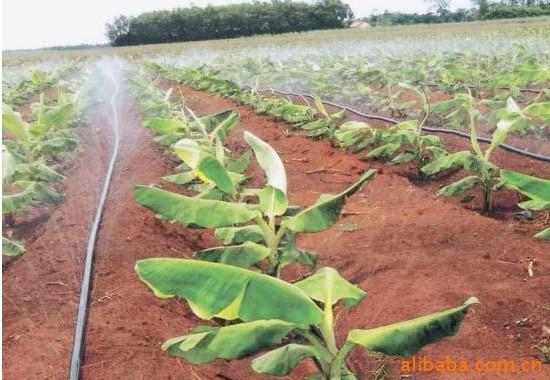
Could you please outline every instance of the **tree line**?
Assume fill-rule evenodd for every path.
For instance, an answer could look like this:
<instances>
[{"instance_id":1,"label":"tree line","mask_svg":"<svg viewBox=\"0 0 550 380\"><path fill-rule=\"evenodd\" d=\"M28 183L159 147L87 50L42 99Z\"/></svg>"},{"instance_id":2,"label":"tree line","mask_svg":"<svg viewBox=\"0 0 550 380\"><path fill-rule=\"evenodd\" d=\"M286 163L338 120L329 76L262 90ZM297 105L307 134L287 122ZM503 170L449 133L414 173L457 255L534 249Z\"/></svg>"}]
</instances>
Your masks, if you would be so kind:
<instances>
[{"instance_id":1,"label":"tree line","mask_svg":"<svg viewBox=\"0 0 550 380\"><path fill-rule=\"evenodd\" d=\"M115 18L112 23L106 24L106 34L112 46L119 46L230 38L260 34L274 34L305 31L319 29L332 29L346 27L353 18L353 13L348 5L339 0L319 0L312 4L297 2L276 0L269 2L258 2L218 6L181 8L170 10L147 12L134 17L129 17L122 15Z\"/></svg>"},{"instance_id":2,"label":"tree line","mask_svg":"<svg viewBox=\"0 0 550 380\"><path fill-rule=\"evenodd\" d=\"M455 11L450 11L450 0L426 0L433 5L434 11L423 14L413 13L390 12L386 11L382 14L378 14L367 17L364 20L368 22L373 26L417 24L421 23L426 24L452 22L460 22L480 20L527 17L550 15L550 0L503 0L499 1L481 0L471 0L475 7L471 8L462 8Z\"/></svg>"}]
</instances>

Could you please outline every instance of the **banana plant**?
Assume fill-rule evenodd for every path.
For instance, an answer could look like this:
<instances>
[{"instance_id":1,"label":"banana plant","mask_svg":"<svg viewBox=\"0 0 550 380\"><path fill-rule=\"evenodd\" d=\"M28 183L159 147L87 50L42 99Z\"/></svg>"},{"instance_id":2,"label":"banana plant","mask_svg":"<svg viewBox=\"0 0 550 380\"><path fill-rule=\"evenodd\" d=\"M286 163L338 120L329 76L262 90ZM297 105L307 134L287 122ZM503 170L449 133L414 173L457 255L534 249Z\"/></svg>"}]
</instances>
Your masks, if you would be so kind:
<instances>
[{"instance_id":1,"label":"banana plant","mask_svg":"<svg viewBox=\"0 0 550 380\"><path fill-rule=\"evenodd\" d=\"M550 180L543 179L508 170L501 170L501 177L504 182L505 187L519 192L520 193L529 198L529 199L518 204L519 208L537 211L550 210ZM535 237L546 240L550 240L550 227L549 227L535 235Z\"/></svg>"},{"instance_id":2,"label":"banana plant","mask_svg":"<svg viewBox=\"0 0 550 380\"><path fill-rule=\"evenodd\" d=\"M423 176L421 168L434 159L438 159L448 154L443 148L443 142L438 136L432 135L426 135L422 133L422 129L428 119L430 112L430 105L426 95L415 87L403 83L399 85L411 91L421 99L423 104L424 116L421 122L415 120L405 121L388 128L380 137L382 145L372 150L368 153L367 157L376 159L383 158L392 158L389 163L396 164L401 164L411 162L415 163L419 177Z\"/></svg>"},{"instance_id":3,"label":"banana plant","mask_svg":"<svg viewBox=\"0 0 550 380\"><path fill-rule=\"evenodd\" d=\"M504 142L507 137L516 127L524 122L525 117L512 98L508 98L508 113L502 117L492 135L492 142L486 150L482 151L477 139L477 133L474 118L475 105L473 97L467 96L463 107L468 113L469 117L471 151L461 151L444 156L424 166L421 170L427 175L432 175L451 169L463 169L473 174L440 189L437 195L452 196L461 195L475 187L480 187L483 195L483 212L493 212L493 193L503 188L504 184L500 176L500 169L490 161L494 151ZM473 194L464 199L473 199Z\"/></svg>"},{"instance_id":4,"label":"banana plant","mask_svg":"<svg viewBox=\"0 0 550 380\"><path fill-rule=\"evenodd\" d=\"M314 99L316 110L321 115L320 119L304 123L296 124L300 129L304 130L306 135L310 137L317 137L325 135L330 138L332 138L337 127L336 123L345 117L345 109L332 114L328 112L320 98L317 95Z\"/></svg>"},{"instance_id":5,"label":"banana plant","mask_svg":"<svg viewBox=\"0 0 550 380\"><path fill-rule=\"evenodd\" d=\"M353 152L359 152L369 147L378 146L383 143L383 139L386 133L386 129L373 127L367 123L355 121L350 121L340 125L334 133L334 137L340 147L345 148L349 148L353 147Z\"/></svg>"},{"instance_id":6,"label":"banana plant","mask_svg":"<svg viewBox=\"0 0 550 380\"><path fill-rule=\"evenodd\" d=\"M3 185L2 204L2 213L4 221L7 226L12 226L15 222L16 215L24 213L31 207L35 207L41 205L51 205L59 203L63 200L63 195L57 192L45 182L60 181L63 177L45 165L39 162L30 164L26 163L18 163L13 154L3 144L2 149L2 181ZM3 254L9 256L13 256L24 253L24 246L3 236Z\"/></svg>"},{"instance_id":7,"label":"banana plant","mask_svg":"<svg viewBox=\"0 0 550 380\"><path fill-rule=\"evenodd\" d=\"M190 334L168 339L162 346L163 351L194 364L208 363L216 359L234 360L263 352L250 363L256 373L286 377L301 360L313 360L319 373L307 378L311 380L351 380L357 378L349 369L346 359L355 346L369 351L392 355L409 356L414 354L424 346L456 334L463 319L471 305L479 302L474 296L470 298L460 306L409 320L371 329L353 329L347 332L347 338L342 346L337 346L333 309L339 302L349 309L357 305L366 296L364 291L346 280L335 270L326 266L308 278L293 284L259 273L229 265L192 260L167 258L151 258L136 262L135 269L140 279L160 298L178 297L186 300L194 313L203 320L221 319L229 322L222 326L203 325L193 329Z\"/></svg>"},{"instance_id":8,"label":"banana plant","mask_svg":"<svg viewBox=\"0 0 550 380\"><path fill-rule=\"evenodd\" d=\"M36 121L29 123L23 121L20 114L14 111L10 106L3 104L2 114L3 130L3 135L9 137L3 142L14 155L30 164L36 160L41 159L58 160L60 156L76 147L77 141L73 136L70 126L71 121L75 115L75 101L61 95L55 106L45 106L43 95L39 103L34 107L36 114Z\"/></svg>"},{"instance_id":9,"label":"banana plant","mask_svg":"<svg viewBox=\"0 0 550 380\"><path fill-rule=\"evenodd\" d=\"M274 276L279 276L282 268L293 262L314 266L318 257L313 253L301 250L294 245L296 235L300 233L312 233L326 230L336 223L342 210L347 198L359 190L375 174L375 170L369 170L355 183L338 195L321 195L316 203L302 210L298 210L288 204L286 173L281 159L272 147L249 132L245 132L245 139L253 151L260 167L264 170L267 178L267 185L261 189L242 189L240 197L233 197L231 201L225 201L185 196L149 186L135 186L134 197L139 204L157 213L161 218L187 225L208 228L216 228L216 235L225 245L198 252L195 258L248 267L252 267ZM220 171L210 170L207 179L219 185L225 183L230 187L227 176ZM254 199L258 203L243 203L246 198ZM243 235L249 237L251 241L243 239Z\"/></svg>"}]
</instances>

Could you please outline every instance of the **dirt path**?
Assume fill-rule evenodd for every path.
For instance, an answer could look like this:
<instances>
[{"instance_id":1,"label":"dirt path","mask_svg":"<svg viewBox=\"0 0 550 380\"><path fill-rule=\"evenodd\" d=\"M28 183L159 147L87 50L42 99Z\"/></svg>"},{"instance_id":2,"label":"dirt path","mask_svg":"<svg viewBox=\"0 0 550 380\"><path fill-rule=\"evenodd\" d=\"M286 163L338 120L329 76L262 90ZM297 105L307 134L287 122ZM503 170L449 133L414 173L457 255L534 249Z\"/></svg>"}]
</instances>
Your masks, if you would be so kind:
<instances>
[{"instance_id":1,"label":"dirt path","mask_svg":"<svg viewBox=\"0 0 550 380\"><path fill-rule=\"evenodd\" d=\"M434 198L430 190L417 187L395 169L376 163L366 163L335 149L326 141L315 142L284 131L287 126L255 114L247 107L236 107L230 102L182 87L187 106L202 115L232 108L241 112L241 123L230 135L229 144L234 151L243 151L242 131L249 130L269 142L281 155L286 165L291 203L303 205L311 203L322 192L335 193L342 189L368 167L378 167L381 173L350 201L346 208L349 215L327 232L299 239L300 246L318 251L323 258L322 265L334 266L347 278L367 291L367 299L352 311L337 310L338 338L341 343L350 327L372 327L459 304L470 295L477 295L482 303L467 318L457 336L426 348L422 353L436 359L450 355L456 359L531 358L536 354L532 347L542 336L542 326L549 317L547 290L550 285L550 266L548 262L548 244L537 241L513 222L487 218L453 203ZM175 165L151 140L148 132L139 125L137 111L128 98L124 103L123 149L116 178L105 214L96 254L96 272L83 369L83 379L236 379L265 378L252 373L247 360L229 362L220 360L204 366L194 366L181 362L162 353L159 345L167 338L184 334L192 327L200 323L185 304L176 300L159 300L137 280L133 269L136 259L156 256L189 257L193 251L215 245L210 232L185 228L156 220L152 213L137 206L130 194L131 185L155 183ZM358 351L352 355L350 366L365 380L382 361L365 359ZM471 373L463 376L454 374L414 374L414 378L431 379L476 379ZM287 379L299 379L314 370L313 363L304 362ZM399 359L386 359L389 378L399 378ZM528 256L536 260L535 276L528 279L525 269ZM292 280L304 274L303 269L292 267L284 272L285 279ZM544 373L515 375L521 379L535 379L550 376L549 368ZM529 318L528 326L520 327L514 323L521 318ZM332 171L313 173L324 166L331 166ZM257 167L252 167L249 174L261 174ZM262 177L256 176L253 183L259 186Z\"/></svg>"},{"instance_id":2,"label":"dirt path","mask_svg":"<svg viewBox=\"0 0 550 380\"><path fill-rule=\"evenodd\" d=\"M25 240L27 252L9 263L3 269L3 374L6 379L62 379L67 377L69 360L73 339L74 322L81 281L81 274L90 224L94 215L110 149L111 116L105 103L91 108L88 125L78 130L80 144L68 169L63 172L66 178L62 185L66 198L65 202L51 210L42 210L31 215L40 215L34 219L26 220L25 225L16 226L16 237Z\"/></svg>"}]
</instances>

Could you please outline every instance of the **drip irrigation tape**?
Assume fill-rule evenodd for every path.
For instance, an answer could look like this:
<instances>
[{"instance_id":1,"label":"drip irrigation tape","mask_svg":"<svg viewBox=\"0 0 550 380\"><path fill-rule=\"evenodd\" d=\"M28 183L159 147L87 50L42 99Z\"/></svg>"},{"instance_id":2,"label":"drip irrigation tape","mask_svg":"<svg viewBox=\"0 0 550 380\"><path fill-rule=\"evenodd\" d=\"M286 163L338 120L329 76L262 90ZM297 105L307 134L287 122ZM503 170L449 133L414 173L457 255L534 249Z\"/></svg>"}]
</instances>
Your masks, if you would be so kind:
<instances>
[{"instance_id":1,"label":"drip irrigation tape","mask_svg":"<svg viewBox=\"0 0 550 380\"><path fill-rule=\"evenodd\" d=\"M518 90L521 92L539 94L543 91L539 89L529 88L519 88ZM436 83L422 83L420 84L426 86L431 87L440 87L440 85ZM511 88L509 87L497 87L499 88L495 88L495 90L511 90ZM474 90L479 88L475 86L466 86L470 89Z\"/></svg>"},{"instance_id":2,"label":"drip irrigation tape","mask_svg":"<svg viewBox=\"0 0 550 380\"><path fill-rule=\"evenodd\" d=\"M324 100L321 100L323 104L337 108L339 108L363 118L374 120L379 120L394 124L400 123L400 121L392 118L376 115L364 113L348 106ZM550 157L544 155L531 152L503 143L499 145L499 148L519 155L546 162L550 162ZM469 133L430 126L424 126L422 129L429 132L435 132L455 135L461 137L470 139L470 135ZM314 99L315 97L310 94L300 94L292 92L288 92L270 88L268 89L260 89L255 91L262 92L267 92L276 93L285 96L291 96ZM491 139L486 137L478 136L476 140L486 143L491 143ZM249 85L244 87L250 89Z\"/></svg>"},{"instance_id":3,"label":"drip irrigation tape","mask_svg":"<svg viewBox=\"0 0 550 380\"><path fill-rule=\"evenodd\" d=\"M72 356L71 356L69 380L78 380L79 377L85 331L88 313L89 296L92 272L93 270L93 259L98 231L110 186L113 173L118 154L120 137L119 134L119 119L116 104L116 99L119 93L119 86L110 67L109 76L114 86L114 90L110 100L110 104L113 115L113 128L115 141L98 206L96 212L90 232L87 249L79 302L78 313L74 336Z\"/></svg>"}]
</instances>

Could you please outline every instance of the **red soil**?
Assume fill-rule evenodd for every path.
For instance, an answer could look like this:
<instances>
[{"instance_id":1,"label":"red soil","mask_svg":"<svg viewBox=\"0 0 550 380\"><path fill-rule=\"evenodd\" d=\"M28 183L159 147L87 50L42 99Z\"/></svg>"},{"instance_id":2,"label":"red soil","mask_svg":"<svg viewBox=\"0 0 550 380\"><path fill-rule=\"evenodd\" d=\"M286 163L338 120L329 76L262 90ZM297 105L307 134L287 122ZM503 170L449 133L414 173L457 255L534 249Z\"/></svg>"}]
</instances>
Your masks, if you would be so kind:
<instances>
[{"instance_id":1,"label":"red soil","mask_svg":"<svg viewBox=\"0 0 550 380\"><path fill-rule=\"evenodd\" d=\"M361 155L346 154L334 148L326 141L312 141L292 132L284 133L289 126L255 114L247 107L236 106L229 101L181 87L186 104L201 115L232 108L241 114L241 123L230 135L228 143L233 151L244 151L243 131L248 130L263 138L281 154L287 171L291 204L308 205L322 193L337 193L370 167L381 169L376 177L349 200L342 220L328 231L301 237L298 242L301 247L318 252L322 257L322 266L331 266L367 292L367 298L351 311L338 306L336 313L338 340L341 344L350 328L369 328L458 305L472 294L483 302L468 314L457 336L426 347L421 353L436 359L449 355L455 359L532 358L538 354L531 347L542 340L543 328L550 316L550 304L547 296L550 283L549 245L530 236L542 226L514 221L504 206L501 219L488 218L448 200L434 197L433 190L443 183L435 181L421 187L414 185L407 177L406 168L361 161ZM192 251L216 245L210 231L186 228L157 220L152 213L138 206L129 193L133 184L163 184L158 177L169 173L176 163L151 141L151 134L139 124L138 112L127 98L121 106L123 143L97 244L94 282L82 375L84 379L236 379L269 378L254 374L247 361L218 361L196 367L164 354L159 345L169 337L185 334L190 328L202 323L182 301L157 299L137 278L133 269L136 260L148 257L191 257ZM4 273L4 306L12 310L4 314L5 373L16 379L65 377L70 353L70 334L57 354L45 349L65 332L72 333L71 315L64 308L73 310L76 294L63 298L65 307L43 297L49 289L45 281L70 281L64 277L37 277L23 266L24 260L36 260L32 269L65 271L66 265L38 259L45 257L79 257L72 250L60 251L56 245L42 243L40 251L32 249ZM399 378L400 358L367 358L357 349L347 362L361 379L369 379L376 368L385 363L389 378ZM550 177L550 167L500 151L495 158L509 168ZM487 376L414 373L414 379L481 379ZM300 363L287 379L300 379L314 371L313 362ZM41 309L35 314L30 307L15 317L13 310L25 302L20 299L29 294ZM306 273L303 268L291 266L283 271L284 278L293 281ZM519 379L541 379L550 377L550 369L546 365L540 373L515 375ZM72 210L67 206L71 200L83 208L85 203L67 189L68 201L56 210ZM73 202L73 223L87 227L88 223ZM253 185L262 185L261 171L254 165L248 172L254 176ZM463 140L448 139L452 149L466 147ZM526 270L529 258L535 262L533 277L528 277ZM496 197L498 205L509 204L509 194ZM17 287L11 284L16 263L19 267ZM43 328L43 324L54 322L71 327ZM528 326L520 327L514 323L521 318L529 318ZM76 289L78 282L74 281L64 291ZM8 336L27 332L17 340ZM68 240L74 237L60 229Z\"/></svg>"}]
</instances>

